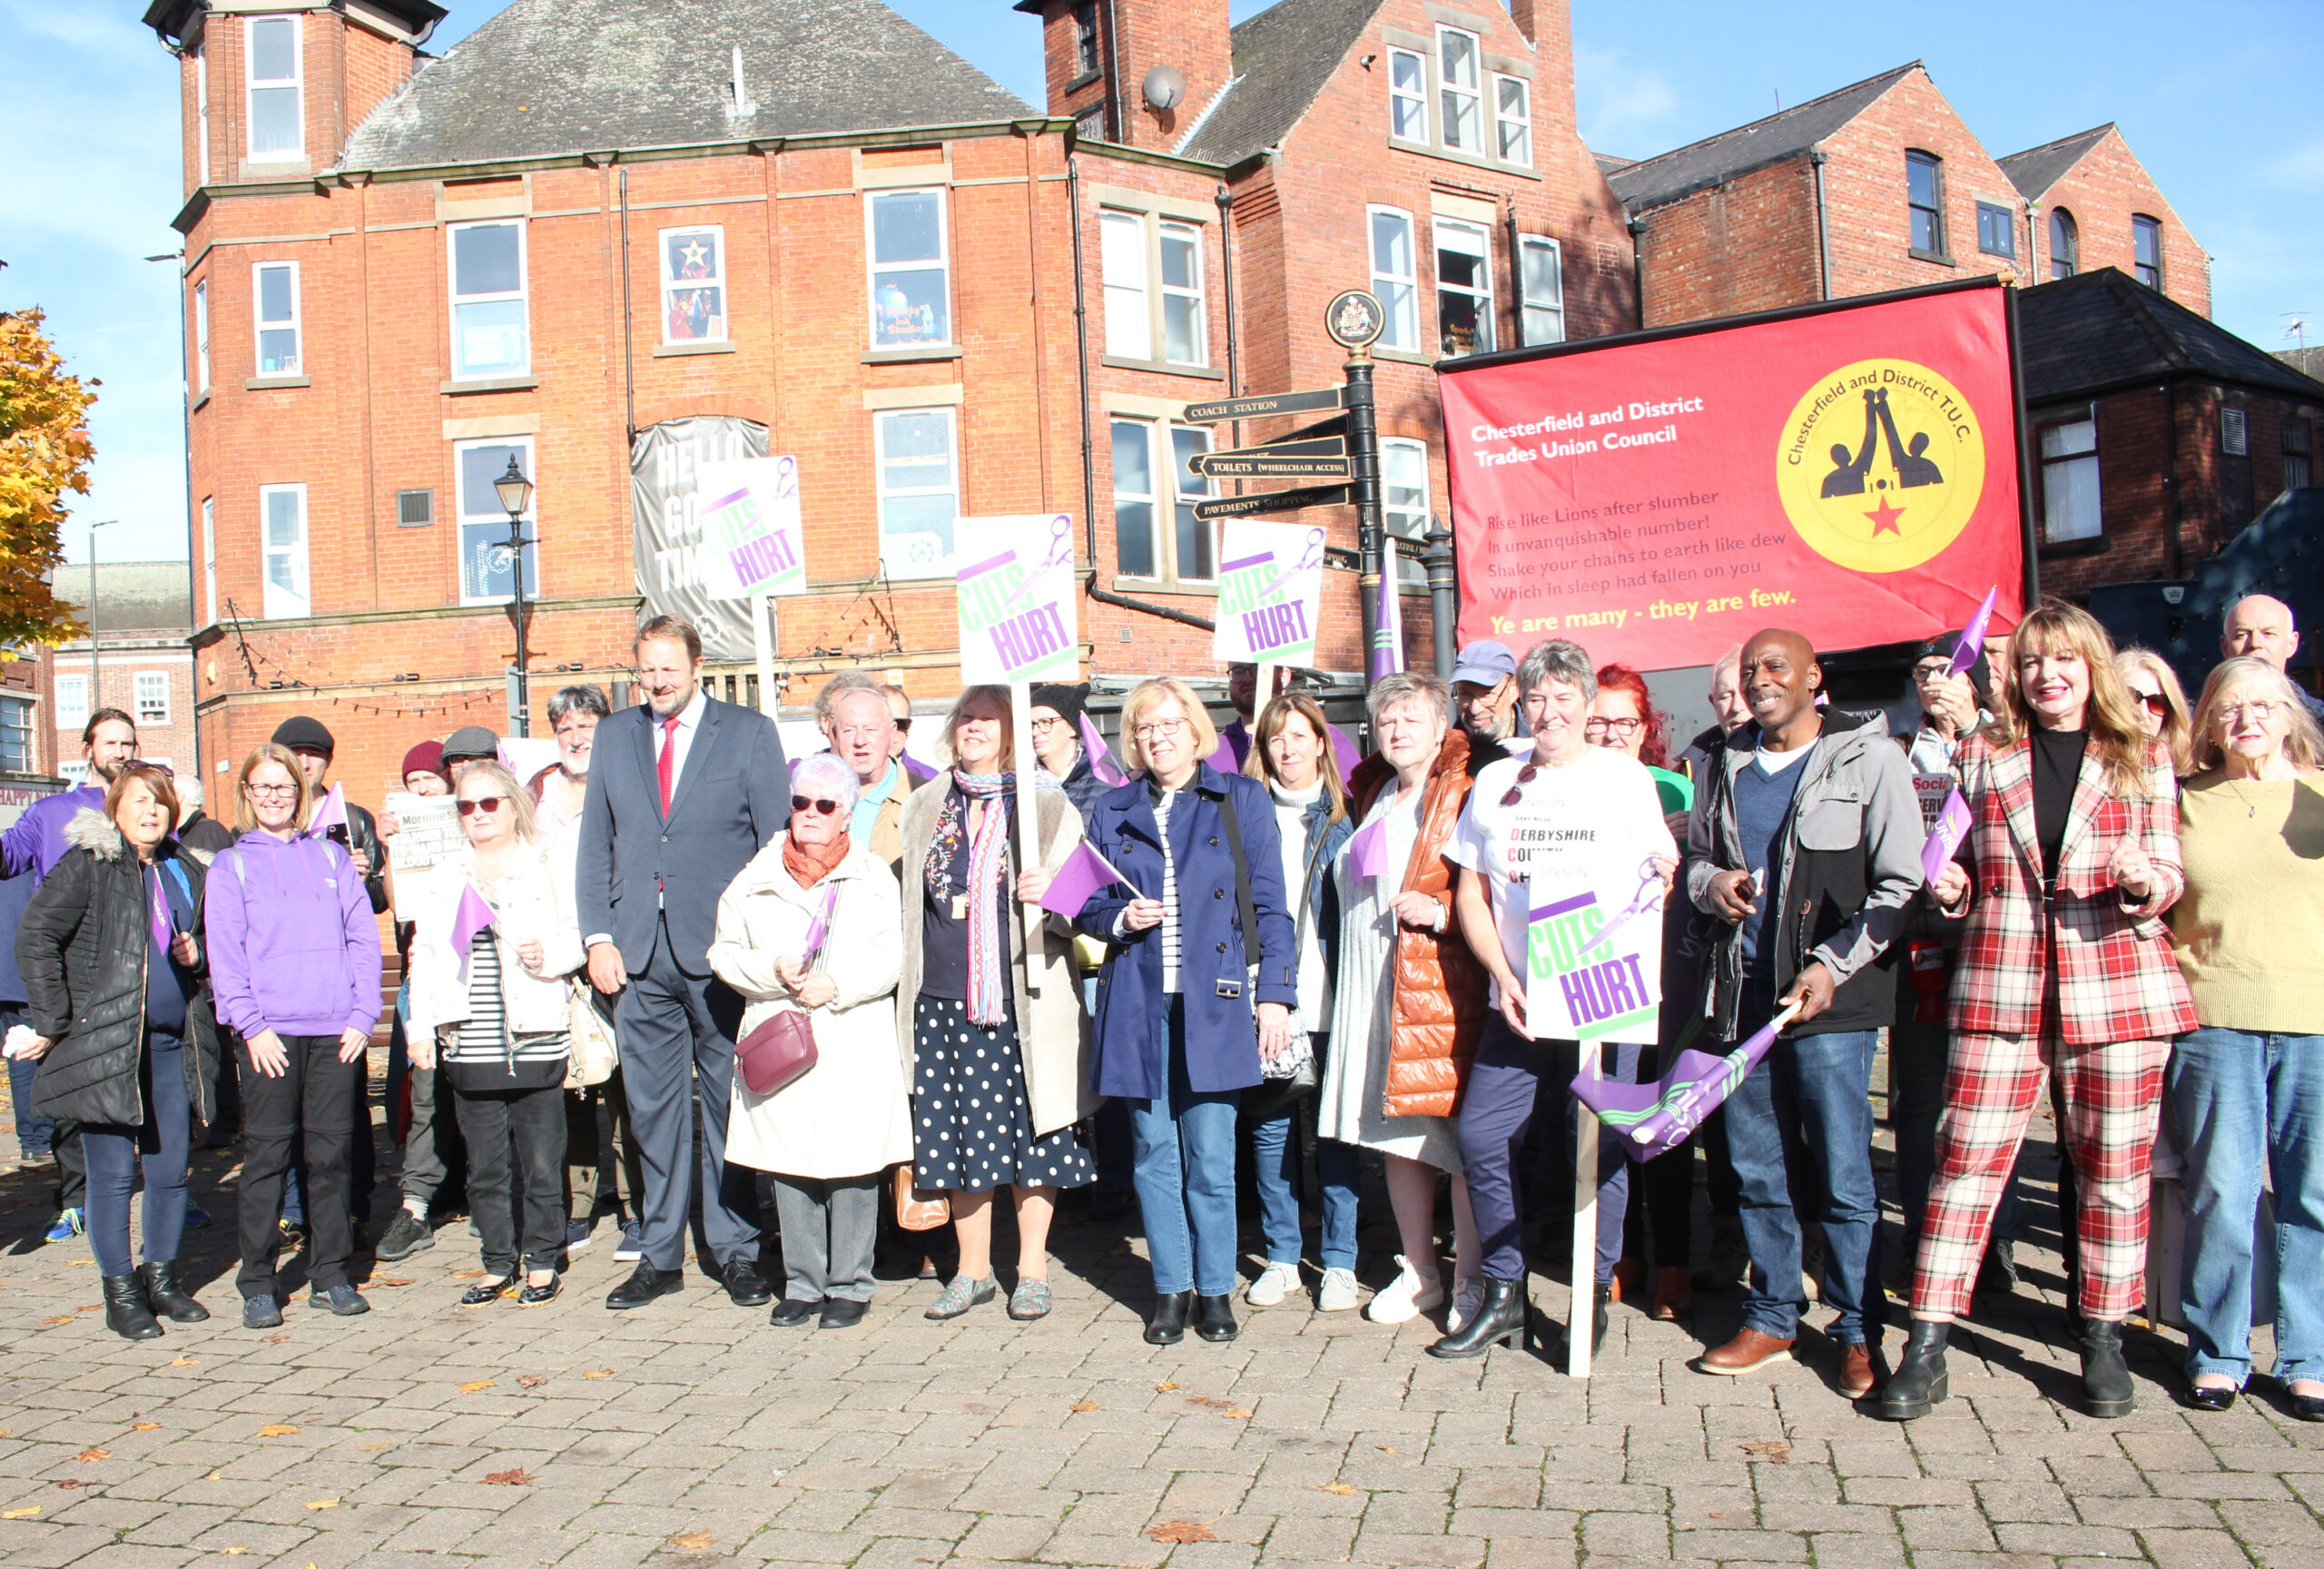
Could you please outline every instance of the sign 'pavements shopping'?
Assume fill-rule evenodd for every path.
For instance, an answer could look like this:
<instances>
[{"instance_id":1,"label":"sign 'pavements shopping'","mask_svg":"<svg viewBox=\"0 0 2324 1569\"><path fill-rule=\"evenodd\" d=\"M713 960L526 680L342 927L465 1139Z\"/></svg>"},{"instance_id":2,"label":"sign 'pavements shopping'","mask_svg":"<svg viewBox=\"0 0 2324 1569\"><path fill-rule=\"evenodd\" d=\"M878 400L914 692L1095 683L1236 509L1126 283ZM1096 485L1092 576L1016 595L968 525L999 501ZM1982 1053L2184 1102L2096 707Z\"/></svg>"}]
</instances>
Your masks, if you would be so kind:
<instances>
[{"instance_id":1,"label":"sign 'pavements shopping'","mask_svg":"<svg viewBox=\"0 0 2324 1569\"><path fill-rule=\"evenodd\" d=\"M797 461L791 456L707 462L698 466L697 519L702 536L703 587L711 598L724 599L803 593L807 587Z\"/></svg>"},{"instance_id":2,"label":"sign 'pavements shopping'","mask_svg":"<svg viewBox=\"0 0 2324 1569\"><path fill-rule=\"evenodd\" d=\"M1225 662L1302 664L1313 661L1323 582L1324 529L1230 518L1225 522L1213 657Z\"/></svg>"},{"instance_id":3,"label":"sign 'pavements shopping'","mask_svg":"<svg viewBox=\"0 0 2324 1569\"><path fill-rule=\"evenodd\" d=\"M961 674L964 685L1007 684L1075 677L1078 666L1072 517L1059 514L956 519L956 551L964 564L957 573Z\"/></svg>"}]
</instances>

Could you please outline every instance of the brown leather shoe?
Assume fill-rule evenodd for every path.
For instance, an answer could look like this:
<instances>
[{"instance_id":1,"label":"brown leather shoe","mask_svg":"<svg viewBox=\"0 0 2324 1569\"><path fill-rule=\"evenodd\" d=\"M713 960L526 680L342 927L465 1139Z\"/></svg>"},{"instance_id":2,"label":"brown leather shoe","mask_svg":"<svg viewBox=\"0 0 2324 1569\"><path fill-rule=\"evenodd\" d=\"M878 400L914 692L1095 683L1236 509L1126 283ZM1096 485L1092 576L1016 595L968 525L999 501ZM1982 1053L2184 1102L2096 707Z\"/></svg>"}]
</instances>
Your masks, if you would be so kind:
<instances>
[{"instance_id":1,"label":"brown leather shoe","mask_svg":"<svg viewBox=\"0 0 2324 1569\"><path fill-rule=\"evenodd\" d=\"M1657 1321L1672 1322L1690 1313L1692 1308L1690 1271L1683 1267L1666 1267L1656 1269L1654 1299L1650 1317Z\"/></svg>"},{"instance_id":2,"label":"brown leather shoe","mask_svg":"<svg viewBox=\"0 0 2324 1569\"><path fill-rule=\"evenodd\" d=\"M1705 1353L1695 1361L1698 1369L1706 1373L1727 1376L1748 1374L1790 1354L1795 1342L1792 1338L1777 1338L1746 1327L1725 1345Z\"/></svg>"},{"instance_id":3,"label":"brown leather shoe","mask_svg":"<svg viewBox=\"0 0 2324 1569\"><path fill-rule=\"evenodd\" d=\"M1871 1345L1857 1343L1844 1347L1839 1383L1840 1391L1852 1401L1864 1399L1878 1392L1886 1382L1888 1373L1884 1360Z\"/></svg>"}]
</instances>

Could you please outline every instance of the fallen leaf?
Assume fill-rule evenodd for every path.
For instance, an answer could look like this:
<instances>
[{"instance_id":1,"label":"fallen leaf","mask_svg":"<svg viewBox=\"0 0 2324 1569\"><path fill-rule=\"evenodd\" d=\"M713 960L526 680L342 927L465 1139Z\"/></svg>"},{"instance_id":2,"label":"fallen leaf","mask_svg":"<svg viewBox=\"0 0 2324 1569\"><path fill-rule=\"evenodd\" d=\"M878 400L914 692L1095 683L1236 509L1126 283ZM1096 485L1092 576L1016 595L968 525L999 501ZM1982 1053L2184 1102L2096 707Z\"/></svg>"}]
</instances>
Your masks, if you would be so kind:
<instances>
[{"instance_id":1,"label":"fallen leaf","mask_svg":"<svg viewBox=\"0 0 2324 1569\"><path fill-rule=\"evenodd\" d=\"M28 1518L38 1515L41 1511L39 1505L31 1506L0 1512L0 1519L13 1520Z\"/></svg>"},{"instance_id":2,"label":"fallen leaf","mask_svg":"<svg viewBox=\"0 0 2324 1569\"><path fill-rule=\"evenodd\" d=\"M1393 1455L1399 1453L1393 1446L1379 1446L1380 1448L1383 1453Z\"/></svg>"},{"instance_id":3,"label":"fallen leaf","mask_svg":"<svg viewBox=\"0 0 2324 1569\"><path fill-rule=\"evenodd\" d=\"M472 1269L455 1272L448 1278L455 1279L467 1279L480 1278L484 1277L485 1272L482 1268Z\"/></svg>"},{"instance_id":4,"label":"fallen leaf","mask_svg":"<svg viewBox=\"0 0 2324 1569\"><path fill-rule=\"evenodd\" d=\"M94 1260L83 1258L65 1259L66 1267L93 1267Z\"/></svg>"},{"instance_id":5,"label":"fallen leaf","mask_svg":"<svg viewBox=\"0 0 2324 1569\"><path fill-rule=\"evenodd\" d=\"M1792 1452L1792 1446L1787 1442L1772 1440L1743 1444L1740 1447L1748 1456L1776 1463L1787 1463Z\"/></svg>"},{"instance_id":6,"label":"fallen leaf","mask_svg":"<svg viewBox=\"0 0 2324 1569\"><path fill-rule=\"evenodd\" d=\"M614 1369L606 1367L584 1370L584 1379L592 1380L602 1379L613 1376Z\"/></svg>"},{"instance_id":7,"label":"fallen leaf","mask_svg":"<svg viewBox=\"0 0 2324 1569\"><path fill-rule=\"evenodd\" d=\"M1157 1392L1168 1392L1177 1390L1180 1386L1176 1381L1166 1381L1156 1386Z\"/></svg>"},{"instance_id":8,"label":"fallen leaf","mask_svg":"<svg viewBox=\"0 0 2324 1569\"><path fill-rule=\"evenodd\" d=\"M464 1395L481 1391L494 1386L494 1382L488 1379L468 1381L458 1386L458 1392Z\"/></svg>"},{"instance_id":9,"label":"fallen leaf","mask_svg":"<svg viewBox=\"0 0 2324 1569\"><path fill-rule=\"evenodd\" d=\"M67 1479L59 1481L57 1485L60 1488L68 1489L73 1489L97 1485L89 1481L79 1479Z\"/></svg>"},{"instance_id":10,"label":"fallen leaf","mask_svg":"<svg viewBox=\"0 0 2324 1569\"><path fill-rule=\"evenodd\" d=\"M327 1498L325 1499L308 1501L305 1505L308 1510L314 1511L330 1509L338 1506L340 1500L336 1498Z\"/></svg>"},{"instance_id":11,"label":"fallen leaf","mask_svg":"<svg viewBox=\"0 0 2324 1569\"><path fill-rule=\"evenodd\" d=\"M524 1375L519 1377L518 1381L521 1386L527 1388L537 1387L548 1381L546 1376L535 1375Z\"/></svg>"},{"instance_id":12,"label":"fallen leaf","mask_svg":"<svg viewBox=\"0 0 2324 1569\"><path fill-rule=\"evenodd\" d=\"M81 1452L76 1458L81 1463L94 1463L111 1458L111 1451L101 1447L91 1447Z\"/></svg>"},{"instance_id":13,"label":"fallen leaf","mask_svg":"<svg viewBox=\"0 0 2324 1569\"><path fill-rule=\"evenodd\" d=\"M530 1485L536 1478L520 1467L487 1474L482 1480L482 1485L515 1486Z\"/></svg>"},{"instance_id":14,"label":"fallen leaf","mask_svg":"<svg viewBox=\"0 0 2324 1569\"><path fill-rule=\"evenodd\" d=\"M668 1539L670 1545L690 1549L703 1549L711 1546L715 1539L710 1532L698 1531L674 1535Z\"/></svg>"},{"instance_id":15,"label":"fallen leaf","mask_svg":"<svg viewBox=\"0 0 2324 1569\"><path fill-rule=\"evenodd\" d=\"M85 1313L101 1310L104 1305L101 1302L96 1304L83 1305L78 1307L74 1310L77 1313Z\"/></svg>"},{"instance_id":16,"label":"fallen leaf","mask_svg":"<svg viewBox=\"0 0 2324 1569\"><path fill-rule=\"evenodd\" d=\"M360 1451L365 1452L381 1451L393 1447L392 1442L383 1442L360 1446Z\"/></svg>"},{"instance_id":17,"label":"fallen leaf","mask_svg":"<svg viewBox=\"0 0 2324 1569\"><path fill-rule=\"evenodd\" d=\"M214 1470L207 1475L202 1480L209 1481L213 1481L221 1479L221 1473Z\"/></svg>"},{"instance_id":18,"label":"fallen leaf","mask_svg":"<svg viewBox=\"0 0 2324 1569\"><path fill-rule=\"evenodd\" d=\"M1073 1412L1087 1412L1093 1411L1098 1408L1096 1402L1085 1399L1072 1404L1069 1408Z\"/></svg>"},{"instance_id":19,"label":"fallen leaf","mask_svg":"<svg viewBox=\"0 0 2324 1569\"><path fill-rule=\"evenodd\" d=\"M1213 1542L1218 1539L1207 1525L1188 1521L1170 1521L1153 1526L1146 1534L1149 1539L1158 1544L1181 1544Z\"/></svg>"},{"instance_id":20,"label":"fallen leaf","mask_svg":"<svg viewBox=\"0 0 2324 1569\"><path fill-rule=\"evenodd\" d=\"M282 1343L290 1340L292 1337L287 1333L265 1337L266 1343Z\"/></svg>"},{"instance_id":21,"label":"fallen leaf","mask_svg":"<svg viewBox=\"0 0 2324 1569\"><path fill-rule=\"evenodd\" d=\"M140 1422L133 1425L130 1430L135 1432L159 1430L162 1425L157 1423L150 1422Z\"/></svg>"},{"instance_id":22,"label":"fallen leaf","mask_svg":"<svg viewBox=\"0 0 2324 1569\"><path fill-rule=\"evenodd\" d=\"M261 1427L255 1436L259 1437L274 1437L292 1435L300 1431L297 1426L286 1424L273 1424Z\"/></svg>"},{"instance_id":23,"label":"fallen leaf","mask_svg":"<svg viewBox=\"0 0 2324 1569\"><path fill-rule=\"evenodd\" d=\"M197 1365L197 1358L182 1356L172 1357L170 1367L189 1367Z\"/></svg>"},{"instance_id":24,"label":"fallen leaf","mask_svg":"<svg viewBox=\"0 0 2324 1569\"><path fill-rule=\"evenodd\" d=\"M1352 1485L1343 1483L1331 1483L1318 1485L1318 1490L1335 1495L1352 1495L1358 1490Z\"/></svg>"},{"instance_id":25,"label":"fallen leaf","mask_svg":"<svg viewBox=\"0 0 2324 1569\"><path fill-rule=\"evenodd\" d=\"M74 1316L69 1314L45 1318L39 1322L43 1327L56 1326L72 1323L75 1321Z\"/></svg>"},{"instance_id":26,"label":"fallen leaf","mask_svg":"<svg viewBox=\"0 0 2324 1569\"><path fill-rule=\"evenodd\" d=\"M1239 1408L1229 1408L1222 1414L1226 1419L1247 1419L1253 1415L1250 1411Z\"/></svg>"},{"instance_id":27,"label":"fallen leaf","mask_svg":"<svg viewBox=\"0 0 2324 1569\"><path fill-rule=\"evenodd\" d=\"M222 1555L241 1555L249 1553L249 1547L242 1545L230 1545L218 1550Z\"/></svg>"},{"instance_id":28,"label":"fallen leaf","mask_svg":"<svg viewBox=\"0 0 2324 1569\"><path fill-rule=\"evenodd\" d=\"M383 1278L371 1279L369 1284L375 1287L385 1288L395 1288L409 1287L414 1283L411 1278Z\"/></svg>"}]
</instances>

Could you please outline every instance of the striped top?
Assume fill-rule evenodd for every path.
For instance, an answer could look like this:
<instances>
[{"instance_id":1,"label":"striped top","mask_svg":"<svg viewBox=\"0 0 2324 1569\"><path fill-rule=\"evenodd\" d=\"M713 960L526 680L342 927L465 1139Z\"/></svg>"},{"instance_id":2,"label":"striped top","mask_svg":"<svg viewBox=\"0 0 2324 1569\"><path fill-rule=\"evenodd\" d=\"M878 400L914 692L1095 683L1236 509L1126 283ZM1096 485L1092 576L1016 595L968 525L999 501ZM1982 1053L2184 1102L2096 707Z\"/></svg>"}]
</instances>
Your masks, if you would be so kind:
<instances>
[{"instance_id":1,"label":"striped top","mask_svg":"<svg viewBox=\"0 0 2324 1569\"><path fill-rule=\"evenodd\" d=\"M504 1066L513 1077L519 1064L562 1063L566 1056L568 1037L566 1031L511 1036L507 1029L502 986L502 957L497 932L488 927L477 934L469 949L469 1019L446 1028L455 1032L441 1054L444 1063Z\"/></svg>"},{"instance_id":2,"label":"striped top","mask_svg":"<svg viewBox=\"0 0 2324 1569\"><path fill-rule=\"evenodd\" d=\"M1168 820L1177 792L1158 789L1155 793L1154 812L1161 843L1164 871L1162 886L1158 897L1165 912L1159 931L1161 945L1163 991L1166 995L1179 993L1180 917L1175 865L1169 846Z\"/></svg>"}]
</instances>

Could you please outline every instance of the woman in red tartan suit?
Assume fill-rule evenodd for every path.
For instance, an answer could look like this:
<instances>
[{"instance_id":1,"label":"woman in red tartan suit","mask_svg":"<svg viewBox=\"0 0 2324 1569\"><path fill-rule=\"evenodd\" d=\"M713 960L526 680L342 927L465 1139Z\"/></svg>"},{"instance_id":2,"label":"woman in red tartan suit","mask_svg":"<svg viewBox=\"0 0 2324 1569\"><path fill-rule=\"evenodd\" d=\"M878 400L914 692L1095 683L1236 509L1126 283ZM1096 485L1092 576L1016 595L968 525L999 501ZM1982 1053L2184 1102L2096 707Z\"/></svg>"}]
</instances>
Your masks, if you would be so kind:
<instances>
[{"instance_id":1,"label":"woman in red tartan suit","mask_svg":"<svg viewBox=\"0 0 2324 1569\"><path fill-rule=\"evenodd\" d=\"M1924 1415L1948 1393L1943 1354L1951 1319L1965 1310L1995 1208L2044 1078L2053 1072L2063 1091L2064 1135L2079 1185L2077 1237L2084 1398L2092 1416L2124 1416L2133 1406L2120 1327L2138 1301L2147 1244L2150 1159L2170 1038L2195 1027L2194 1011L2162 918L2183 889L2175 786L2169 754L2145 734L2101 625L2082 609L2050 600L2027 616L2010 639L2001 716L1963 747L1955 764L1973 821L1959 853L1932 888L1940 910L1966 920L1949 1007L1954 1040L1913 1295L1913 1333L1904 1359L1883 1394L1881 1415L1897 1420Z\"/></svg>"}]
</instances>

